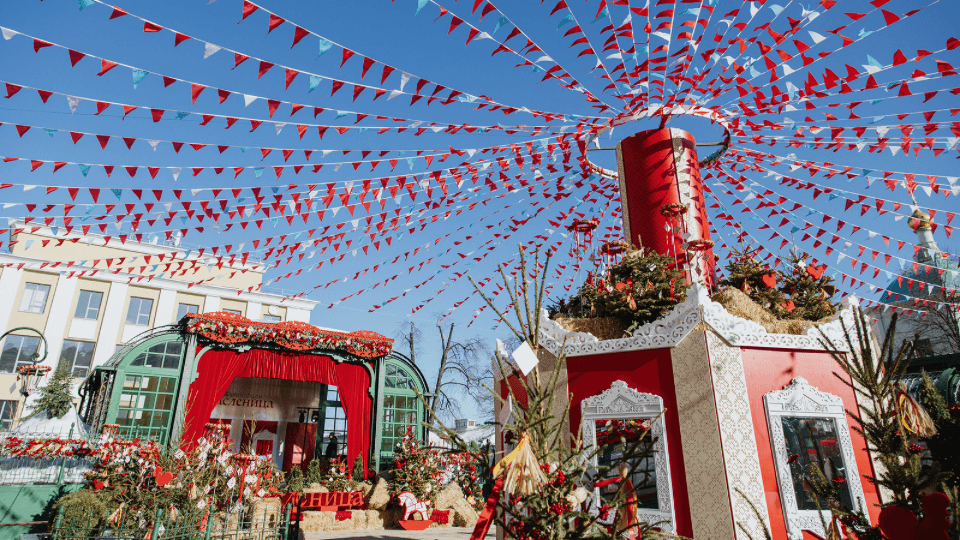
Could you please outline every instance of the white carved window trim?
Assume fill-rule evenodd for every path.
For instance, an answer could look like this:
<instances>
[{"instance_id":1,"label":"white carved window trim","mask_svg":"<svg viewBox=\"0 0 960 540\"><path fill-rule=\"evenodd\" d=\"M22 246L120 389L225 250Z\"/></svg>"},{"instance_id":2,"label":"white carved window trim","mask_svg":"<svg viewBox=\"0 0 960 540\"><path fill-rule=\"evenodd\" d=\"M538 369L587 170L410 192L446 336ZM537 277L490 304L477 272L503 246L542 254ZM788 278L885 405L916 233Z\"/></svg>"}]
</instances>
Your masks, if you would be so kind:
<instances>
[{"instance_id":1,"label":"white carved window trim","mask_svg":"<svg viewBox=\"0 0 960 540\"><path fill-rule=\"evenodd\" d=\"M782 390L763 395L781 502L788 535L791 540L801 540L803 529L825 536L821 520L816 510L798 510L781 417L809 417L834 419L837 428L839 444L847 473L846 478L854 511L863 510L866 515L867 508L857 466L856 458L850 437L844 406L840 397L820 391L801 377L796 377ZM830 523L830 511L823 511L823 519Z\"/></svg>"},{"instance_id":2,"label":"white carved window trim","mask_svg":"<svg viewBox=\"0 0 960 540\"><path fill-rule=\"evenodd\" d=\"M593 468L598 466L596 451L596 420L622 420L642 418L651 419L657 418L664 410L662 397L653 394L640 392L631 388L621 379L612 383L610 388L598 395L587 398L581 402L583 441L586 455L590 456L589 463ZM650 434L655 440L653 447L655 455L655 470L658 494L658 510L642 509L638 507L637 514L638 519L652 524L662 522L659 526L662 532L675 534L676 529L667 441L663 416L652 424ZM595 515L599 511L597 505L601 499L599 488L594 488L592 511ZM612 515L608 521L612 521Z\"/></svg>"}]
</instances>

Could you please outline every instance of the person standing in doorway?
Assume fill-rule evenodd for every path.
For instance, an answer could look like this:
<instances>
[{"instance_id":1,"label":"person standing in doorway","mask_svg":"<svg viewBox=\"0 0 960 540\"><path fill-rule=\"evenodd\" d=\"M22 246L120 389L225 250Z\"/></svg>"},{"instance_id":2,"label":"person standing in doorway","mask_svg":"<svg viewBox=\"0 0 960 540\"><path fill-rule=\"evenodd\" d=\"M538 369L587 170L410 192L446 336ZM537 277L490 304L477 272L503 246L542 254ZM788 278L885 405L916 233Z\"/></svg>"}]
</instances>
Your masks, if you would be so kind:
<instances>
[{"instance_id":1,"label":"person standing in doorway","mask_svg":"<svg viewBox=\"0 0 960 540\"><path fill-rule=\"evenodd\" d=\"M334 461L338 459L339 453L338 443L338 439L335 434L331 432L328 437L329 441L324 456L327 460L329 465L332 466Z\"/></svg>"}]
</instances>

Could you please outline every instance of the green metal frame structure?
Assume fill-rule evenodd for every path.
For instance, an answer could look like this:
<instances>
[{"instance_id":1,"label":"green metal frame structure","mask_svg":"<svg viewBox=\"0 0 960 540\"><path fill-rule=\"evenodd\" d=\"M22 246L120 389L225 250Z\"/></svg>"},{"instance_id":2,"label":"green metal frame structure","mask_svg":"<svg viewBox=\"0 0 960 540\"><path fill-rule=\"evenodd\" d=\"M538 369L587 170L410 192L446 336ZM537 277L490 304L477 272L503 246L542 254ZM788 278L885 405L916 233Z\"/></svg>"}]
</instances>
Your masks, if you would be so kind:
<instances>
[{"instance_id":1,"label":"green metal frame structure","mask_svg":"<svg viewBox=\"0 0 960 540\"><path fill-rule=\"evenodd\" d=\"M119 432L122 436L156 440L161 444L178 440L182 434L189 386L197 377L196 364L207 351L223 347L243 351L251 349L250 345L232 345L200 342L204 346L198 350L196 334L185 334L178 325L156 328L139 336L129 344L119 350L103 365L95 367L81 386L80 415L91 428L91 433L100 433L105 424L120 424ZM393 352L387 356L363 362L371 377L372 383L368 391L373 401L371 424L370 466L375 470L392 467L393 447L408 427L413 428L418 437L425 441L428 432L422 424L426 416L425 407L417 395L431 396L424 374L402 354ZM162 367L167 344L178 344L180 353L177 365L166 362L167 367ZM325 350L314 353L331 357L337 362L357 363L358 358L336 351ZM326 400L327 386L318 384L322 405ZM134 365L141 356L146 360L140 365Z\"/></svg>"}]
</instances>

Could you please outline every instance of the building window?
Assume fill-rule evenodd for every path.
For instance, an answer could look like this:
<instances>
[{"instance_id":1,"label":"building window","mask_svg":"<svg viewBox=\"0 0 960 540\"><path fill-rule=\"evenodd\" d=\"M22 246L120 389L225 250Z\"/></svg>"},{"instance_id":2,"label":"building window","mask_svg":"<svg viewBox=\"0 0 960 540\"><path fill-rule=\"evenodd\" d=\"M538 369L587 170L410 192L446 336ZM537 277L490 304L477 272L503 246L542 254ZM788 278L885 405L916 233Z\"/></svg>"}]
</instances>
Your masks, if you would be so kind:
<instances>
[{"instance_id":1,"label":"building window","mask_svg":"<svg viewBox=\"0 0 960 540\"><path fill-rule=\"evenodd\" d=\"M262 317L263 322L274 323L278 323L282 320L280 316L270 315L263 315L263 319Z\"/></svg>"},{"instance_id":2,"label":"building window","mask_svg":"<svg viewBox=\"0 0 960 540\"><path fill-rule=\"evenodd\" d=\"M174 394L177 386L175 377L164 377L133 375L127 375L124 380L122 392L118 404L117 423L119 427L119 435L126 438L152 439L163 443L169 426L174 405Z\"/></svg>"},{"instance_id":3,"label":"building window","mask_svg":"<svg viewBox=\"0 0 960 540\"><path fill-rule=\"evenodd\" d=\"M70 372L73 378L85 378L88 374L92 364L95 343L91 342L65 340L62 346L58 369L65 369Z\"/></svg>"},{"instance_id":4,"label":"building window","mask_svg":"<svg viewBox=\"0 0 960 540\"><path fill-rule=\"evenodd\" d=\"M420 403L416 396L391 395L385 395L383 403L383 422L381 452L384 457L391 456L395 453L397 445L401 442L408 429L412 428L416 431L419 426L418 417Z\"/></svg>"},{"instance_id":5,"label":"building window","mask_svg":"<svg viewBox=\"0 0 960 540\"><path fill-rule=\"evenodd\" d=\"M79 296L74 318L92 320L97 320L102 299L104 293L94 291L81 290Z\"/></svg>"},{"instance_id":6,"label":"building window","mask_svg":"<svg viewBox=\"0 0 960 540\"><path fill-rule=\"evenodd\" d=\"M417 385L413 378L408 375L404 370L394 365L388 364L387 368L385 384L387 388L409 390L417 390Z\"/></svg>"},{"instance_id":7,"label":"building window","mask_svg":"<svg viewBox=\"0 0 960 540\"><path fill-rule=\"evenodd\" d=\"M805 379L799 377L794 379L783 390L771 392L763 396L783 511L790 538L801 537L803 529L825 536L822 519L830 520L830 510L819 513L817 504L826 509L826 501L819 501L803 487L809 481L811 465L817 466L827 479L843 478L844 482L839 483L840 501L854 512L867 510L842 400L837 396L825 393L809 385Z\"/></svg>"},{"instance_id":8,"label":"building window","mask_svg":"<svg viewBox=\"0 0 960 540\"><path fill-rule=\"evenodd\" d=\"M135 297L131 297L126 318L126 324L142 326L148 326L153 304L153 299Z\"/></svg>"},{"instance_id":9,"label":"building window","mask_svg":"<svg viewBox=\"0 0 960 540\"><path fill-rule=\"evenodd\" d=\"M242 316L242 312L239 310L225 309L221 309L222 312L236 315L241 316Z\"/></svg>"},{"instance_id":10,"label":"building window","mask_svg":"<svg viewBox=\"0 0 960 540\"><path fill-rule=\"evenodd\" d=\"M338 452L346 455L347 442L348 438L346 416L344 412L337 388L333 386L323 385L321 391L320 416L324 419L318 423L317 432L318 440L321 442L316 451L318 455L323 455L329 443L329 434L333 433L338 438Z\"/></svg>"},{"instance_id":11,"label":"building window","mask_svg":"<svg viewBox=\"0 0 960 540\"><path fill-rule=\"evenodd\" d=\"M130 366L137 366L167 369L178 369L183 351L183 343L176 340L171 340L151 346L148 350L141 353L131 361Z\"/></svg>"},{"instance_id":12,"label":"building window","mask_svg":"<svg viewBox=\"0 0 960 540\"><path fill-rule=\"evenodd\" d=\"M184 318L187 314L191 313L195 313L199 314L200 310L199 305L189 304L183 303L179 303L178 306L176 321L178 322Z\"/></svg>"},{"instance_id":13,"label":"building window","mask_svg":"<svg viewBox=\"0 0 960 540\"><path fill-rule=\"evenodd\" d=\"M10 431L12 428L12 424L15 418L19 402L14 400L4 400L0 402L0 431Z\"/></svg>"},{"instance_id":14,"label":"building window","mask_svg":"<svg viewBox=\"0 0 960 540\"><path fill-rule=\"evenodd\" d=\"M637 493L637 517L642 521L663 523L663 532L675 533L675 525L666 432L662 415L664 411L662 397L637 391L627 386L626 382L617 380L604 393L584 399L582 423L583 441L591 466L606 472L596 478L596 484L591 512L599 513L598 503L613 499L623 483L628 483L623 489ZM649 446L637 448L642 457L627 455L637 439ZM626 465L635 472L623 481L617 467ZM638 438L647 425L650 429L650 437ZM599 521L606 525L612 525L613 515Z\"/></svg>"},{"instance_id":15,"label":"building window","mask_svg":"<svg viewBox=\"0 0 960 540\"><path fill-rule=\"evenodd\" d=\"M44 312L46 303L50 290L50 286L48 285L33 283L26 283L24 289L19 308L19 312L24 312L40 314Z\"/></svg>"},{"instance_id":16,"label":"building window","mask_svg":"<svg viewBox=\"0 0 960 540\"><path fill-rule=\"evenodd\" d=\"M38 353L40 342L40 337L28 336L8 335L3 345L2 353L0 353L0 372L7 373L14 373L16 368L22 366L33 365Z\"/></svg>"}]
</instances>

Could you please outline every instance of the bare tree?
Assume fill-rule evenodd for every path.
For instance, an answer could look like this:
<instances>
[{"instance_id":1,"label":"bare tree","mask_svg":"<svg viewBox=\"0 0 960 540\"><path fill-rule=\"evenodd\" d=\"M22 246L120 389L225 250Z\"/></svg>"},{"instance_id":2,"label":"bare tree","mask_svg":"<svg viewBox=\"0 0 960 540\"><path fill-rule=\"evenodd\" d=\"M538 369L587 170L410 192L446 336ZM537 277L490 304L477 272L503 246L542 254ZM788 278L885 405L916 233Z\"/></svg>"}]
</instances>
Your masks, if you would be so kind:
<instances>
[{"instance_id":1,"label":"bare tree","mask_svg":"<svg viewBox=\"0 0 960 540\"><path fill-rule=\"evenodd\" d=\"M924 300L929 300L936 303L936 307L926 306L926 313L920 318L904 317L900 320L904 322L904 339L914 339L917 355L930 356L960 353L960 303L960 294L936 293L924 297Z\"/></svg>"},{"instance_id":2,"label":"bare tree","mask_svg":"<svg viewBox=\"0 0 960 540\"><path fill-rule=\"evenodd\" d=\"M400 323L394 335L405 344L409 351L408 357L413 364L417 363L416 358L417 354L422 352L421 340L423 336L419 328L413 322L409 322L409 329L405 323Z\"/></svg>"},{"instance_id":3,"label":"bare tree","mask_svg":"<svg viewBox=\"0 0 960 540\"><path fill-rule=\"evenodd\" d=\"M459 416L460 410L458 400L454 397L455 392L472 398L481 408L481 414L492 415L492 401L486 388L492 384L492 372L489 352L483 340L477 335L462 341L455 340L454 335L456 325L452 323L445 329L441 323L437 325L441 345L439 366L430 407L437 415ZM430 418L429 422L434 425L438 419Z\"/></svg>"}]
</instances>

